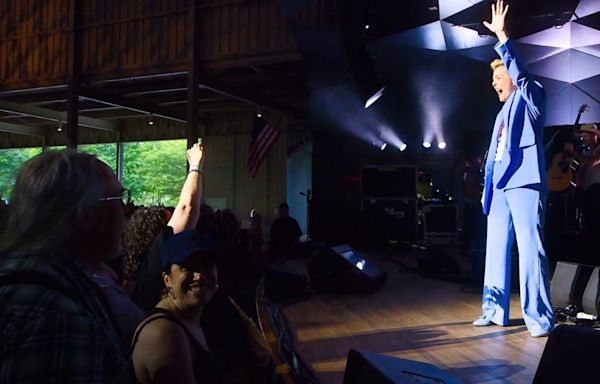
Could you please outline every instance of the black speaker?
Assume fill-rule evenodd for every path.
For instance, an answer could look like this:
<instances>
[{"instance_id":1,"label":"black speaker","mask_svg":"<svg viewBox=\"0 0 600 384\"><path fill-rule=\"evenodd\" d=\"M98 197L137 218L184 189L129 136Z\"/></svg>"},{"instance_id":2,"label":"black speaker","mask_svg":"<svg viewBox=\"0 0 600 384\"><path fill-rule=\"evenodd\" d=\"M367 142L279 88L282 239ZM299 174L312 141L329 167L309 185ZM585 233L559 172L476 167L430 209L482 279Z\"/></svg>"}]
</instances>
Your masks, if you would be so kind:
<instances>
[{"instance_id":1,"label":"black speaker","mask_svg":"<svg viewBox=\"0 0 600 384\"><path fill-rule=\"evenodd\" d=\"M585 313L592 314L596 316L600 316L600 294L599 296L600 288L600 267L594 267L588 280L582 299L582 308ZM592 268L590 265L586 267Z\"/></svg>"},{"instance_id":2,"label":"black speaker","mask_svg":"<svg viewBox=\"0 0 600 384\"><path fill-rule=\"evenodd\" d=\"M361 192L363 198L388 199L398 198L413 199L417 198L417 172L415 167L409 166L365 166L361 168Z\"/></svg>"},{"instance_id":3,"label":"black speaker","mask_svg":"<svg viewBox=\"0 0 600 384\"><path fill-rule=\"evenodd\" d=\"M367 260L361 256L353 249L347 245L339 245L339 246L328 248L322 248L316 251L307 266L308 271L313 289L318 292L327 293L368 293L373 292L384 285L387 279L387 273L372 262Z\"/></svg>"},{"instance_id":4,"label":"black speaker","mask_svg":"<svg viewBox=\"0 0 600 384\"><path fill-rule=\"evenodd\" d=\"M288 303L307 299L311 297L312 293L307 276L291 271L281 264L276 264L268 267L265 273L265 295L268 300L275 303Z\"/></svg>"},{"instance_id":5,"label":"black speaker","mask_svg":"<svg viewBox=\"0 0 600 384\"><path fill-rule=\"evenodd\" d=\"M564 383L585 383L594 382L597 376L596 367L600 358L600 331L595 329L577 326L560 325L550 334L533 380L533 384Z\"/></svg>"},{"instance_id":6,"label":"black speaker","mask_svg":"<svg viewBox=\"0 0 600 384\"><path fill-rule=\"evenodd\" d=\"M583 308L582 299L587 286L593 271L595 267L587 265L560 261L557 264L551 281L550 288L551 299L554 306L560 308L565 308L570 305L575 305L580 310Z\"/></svg>"},{"instance_id":7,"label":"black speaker","mask_svg":"<svg viewBox=\"0 0 600 384\"><path fill-rule=\"evenodd\" d=\"M382 242L391 240L411 242L417 240L417 203L416 199L387 199L380 198L376 199L362 199L362 219L364 233L367 239L378 242Z\"/></svg>"},{"instance_id":8,"label":"black speaker","mask_svg":"<svg viewBox=\"0 0 600 384\"><path fill-rule=\"evenodd\" d=\"M359 351L351 349L348 355L343 384L414 384L419 383L444 384L457 384L462 382L442 370L430 364L374 353Z\"/></svg>"}]
</instances>

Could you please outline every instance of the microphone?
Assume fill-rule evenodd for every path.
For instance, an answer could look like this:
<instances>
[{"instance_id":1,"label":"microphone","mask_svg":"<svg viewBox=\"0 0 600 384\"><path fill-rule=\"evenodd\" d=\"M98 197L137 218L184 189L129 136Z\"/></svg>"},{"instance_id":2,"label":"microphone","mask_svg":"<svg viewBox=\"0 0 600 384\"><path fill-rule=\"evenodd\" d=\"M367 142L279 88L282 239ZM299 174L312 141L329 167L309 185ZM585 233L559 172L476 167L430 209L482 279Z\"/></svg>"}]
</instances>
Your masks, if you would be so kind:
<instances>
[{"instance_id":1,"label":"microphone","mask_svg":"<svg viewBox=\"0 0 600 384\"><path fill-rule=\"evenodd\" d=\"M485 166L487 162L488 152L489 154L489 148L485 153L481 163L480 170L482 173L485 169Z\"/></svg>"}]
</instances>

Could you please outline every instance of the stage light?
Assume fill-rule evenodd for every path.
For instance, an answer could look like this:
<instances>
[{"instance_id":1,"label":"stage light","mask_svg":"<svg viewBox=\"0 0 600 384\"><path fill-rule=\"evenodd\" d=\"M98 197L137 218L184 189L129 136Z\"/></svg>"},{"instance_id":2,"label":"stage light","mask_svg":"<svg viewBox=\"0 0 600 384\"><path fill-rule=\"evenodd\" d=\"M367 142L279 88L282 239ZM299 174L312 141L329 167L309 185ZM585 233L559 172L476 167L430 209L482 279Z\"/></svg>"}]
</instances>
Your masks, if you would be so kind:
<instances>
[{"instance_id":1,"label":"stage light","mask_svg":"<svg viewBox=\"0 0 600 384\"><path fill-rule=\"evenodd\" d=\"M431 143L427 141L424 141L422 144L424 148L429 148L431 147Z\"/></svg>"},{"instance_id":2,"label":"stage light","mask_svg":"<svg viewBox=\"0 0 600 384\"><path fill-rule=\"evenodd\" d=\"M387 143L384 142L380 147L381 152L382 151L387 147Z\"/></svg>"},{"instance_id":3,"label":"stage light","mask_svg":"<svg viewBox=\"0 0 600 384\"><path fill-rule=\"evenodd\" d=\"M401 150L399 151L403 151L406 150L407 146L408 145L404 143L402 144L401 145L399 149Z\"/></svg>"},{"instance_id":4,"label":"stage light","mask_svg":"<svg viewBox=\"0 0 600 384\"><path fill-rule=\"evenodd\" d=\"M367 23L364 28L366 29L364 30L368 30L370 27L369 23L368 25Z\"/></svg>"},{"instance_id":5,"label":"stage light","mask_svg":"<svg viewBox=\"0 0 600 384\"><path fill-rule=\"evenodd\" d=\"M446 147L446 143L444 142L439 142L438 144L438 148L441 149L445 149Z\"/></svg>"},{"instance_id":6,"label":"stage light","mask_svg":"<svg viewBox=\"0 0 600 384\"><path fill-rule=\"evenodd\" d=\"M373 104L382 96L385 89L385 87L383 87L380 89L367 99L366 103L365 104L365 109L369 108L372 104Z\"/></svg>"},{"instance_id":7,"label":"stage light","mask_svg":"<svg viewBox=\"0 0 600 384\"><path fill-rule=\"evenodd\" d=\"M148 125L153 126L154 124L153 118L151 114L148 119Z\"/></svg>"},{"instance_id":8,"label":"stage light","mask_svg":"<svg viewBox=\"0 0 600 384\"><path fill-rule=\"evenodd\" d=\"M62 128L63 126L62 122L59 121L58 124L57 130L58 132L62 132Z\"/></svg>"}]
</instances>

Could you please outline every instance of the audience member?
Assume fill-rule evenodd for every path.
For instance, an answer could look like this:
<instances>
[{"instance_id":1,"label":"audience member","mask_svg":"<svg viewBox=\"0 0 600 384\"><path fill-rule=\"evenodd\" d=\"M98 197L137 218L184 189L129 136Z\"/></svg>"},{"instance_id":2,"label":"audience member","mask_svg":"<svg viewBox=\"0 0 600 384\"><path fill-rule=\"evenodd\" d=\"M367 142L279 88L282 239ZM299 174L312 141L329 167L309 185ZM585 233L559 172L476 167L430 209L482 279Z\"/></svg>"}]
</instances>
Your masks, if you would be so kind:
<instances>
[{"instance_id":1,"label":"audience member","mask_svg":"<svg viewBox=\"0 0 600 384\"><path fill-rule=\"evenodd\" d=\"M265 265L267 261L265 258L265 254L263 249L264 243L263 220L262 215L257 210L253 209L250 214L249 227L247 232L248 246L248 251L251 262L255 265Z\"/></svg>"},{"instance_id":2,"label":"audience member","mask_svg":"<svg viewBox=\"0 0 600 384\"><path fill-rule=\"evenodd\" d=\"M204 160L203 147L195 143L187 152L187 159L189 166L189 171L181 191L180 198L171 217L163 231L157 235L150 247L139 269L132 298L141 309L147 312L153 308L160 298L163 285L161 277L160 252L161 247L168 238L185 230L195 228L199 220L202 191L202 171Z\"/></svg>"},{"instance_id":3,"label":"audience member","mask_svg":"<svg viewBox=\"0 0 600 384\"><path fill-rule=\"evenodd\" d=\"M172 214L166 208L159 206L143 207L136 210L132 215L125 228L123 235L123 257L122 264L123 280L122 284L126 292L131 296L135 288L138 271L146 258L149 248L158 235L161 234Z\"/></svg>"},{"instance_id":4,"label":"audience member","mask_svg":"<svg viewBox=\"0 0 600 384\"><path fill-rule=\"evenodd\" d=\"M272 224L270 232L269 257L271 262L292 257L298 252L299 239L302 235L302 232L297 221L293 218L289 216L289 207L287 203L282 203L279 207L279 216Z\"/></svg>"},{"instance_id":5,"label":"audience member","mask_svg":"<svg viewBox=\"0 0 600 384\"><path fill-rule=\"evenodd\" d=\"M118 327L124 349L128 349L135 330L139 322L145 317L145 313L132 301L123 288L120 283L117 275L108 265L103 263L97 270L93 272L93 276L96 282L103 292L110 306L114 318Z\"/></svg>"},{"instance_id":6,"label":"audience member","mask_svg":"<svg viewBox=\"0 0 600 384\"><path fill-rule=\"evenodd\" d=\"M199 238L196 230L187 230L172 236L164 242L160 252L160 262L163 270L162 277L165 288L161 299L147 318L140 323L132 341L134 370L138 383L222 383L222 374L219 366L212 356L208 349L205 336L200 326L200 317L205 306L211 299L218 287L216 267L213 254Z\"/></svg>"},{"instance_id":7,"label":"audience member","mask_svg":"<svg viewBox=\"0 0 600 384\"><path fill-rule=\"evenodd\" d=\"M123 188L108 166L91 155L72 151L45 152L27 161L19 172L10 200L8 224L0 245L0 383L67 382L96 383L128 383L131 376L128 362L121 348L118 332L106 300L92 277L92 272L98 270L104 261L118 254L121 234L124 224L124 214L122 202Z\"/></svg>"}]
</instances>

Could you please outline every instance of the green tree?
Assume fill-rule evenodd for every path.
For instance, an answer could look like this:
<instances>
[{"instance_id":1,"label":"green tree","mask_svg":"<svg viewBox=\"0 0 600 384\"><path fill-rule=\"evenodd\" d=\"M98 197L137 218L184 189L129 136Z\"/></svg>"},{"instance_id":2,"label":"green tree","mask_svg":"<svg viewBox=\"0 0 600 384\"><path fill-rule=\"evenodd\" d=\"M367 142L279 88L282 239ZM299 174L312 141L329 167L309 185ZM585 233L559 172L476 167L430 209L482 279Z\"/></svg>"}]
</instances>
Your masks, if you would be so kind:
<instances>
[{"instance_id":1,"label":"green tree","mask_svg":"<svg viewBox=\"0 0 600 384\"><path fill-rule=\"evenodd\" d=\"M112 168L116 173L116 153L117 147L116 143L110 143L108 144L94 144L82 145L78 146L78 151L83 152L89 153L94 155L100 160L104 162Z\"/></svg>"},{"instance_id":2,"label":"green tree","mask_svg":"<svg viewBox=\"0 0 600 384\"><path fill-rule=\"evenodd\" d=\"M131 190L133 199L136 204L149 205L162 204L166 206L175 206L178 200L180 191L186 176L186 140L169 140L167 141L140 142L124 144L124 158L123 181L125 187Z\"/></svg>"},{"instance_id":3,"label":"green tree","mask_svg":"<svg viewBox=\"0 0 600 384\"><path fill-rule=\"evenodd\" d=\"M40 153L41 153L41 148L24 148L22 149L8 149L0 150L0 198L8 200L14 186L16 180L16 176L22 164L29 159Z\"/></svg>"}]
</instances>

